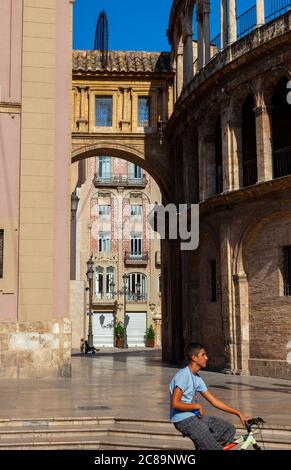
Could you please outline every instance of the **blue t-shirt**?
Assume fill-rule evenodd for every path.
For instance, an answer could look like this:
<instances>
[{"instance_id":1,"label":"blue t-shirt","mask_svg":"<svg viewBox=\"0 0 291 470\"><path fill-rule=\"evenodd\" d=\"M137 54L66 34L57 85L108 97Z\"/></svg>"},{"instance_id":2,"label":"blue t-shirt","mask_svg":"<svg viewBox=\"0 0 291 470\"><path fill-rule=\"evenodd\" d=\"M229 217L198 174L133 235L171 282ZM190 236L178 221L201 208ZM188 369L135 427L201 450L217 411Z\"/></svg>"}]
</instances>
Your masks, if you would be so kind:
<instances>
[{"instance_id":1,"label":"blue t-shirt","mask_svg":"<svg viewBox=\"0 0 291 470\"><path fill-rule=\"evenodd\" d=\"M176 373L171 382L169 386L171 396L170 399L172 402L172 395L176 387L179 387L183 393L181 401L185 403L192 403L198 401L195 395L199 392L206 392L207 388L204 382L201 377L197 374L193 374L189 367L187 366ZM193 412L189 411L181 411L173 409L170 401L170 421L173 423L181 421L194 416Z\"/></svg>"}]
</instances>

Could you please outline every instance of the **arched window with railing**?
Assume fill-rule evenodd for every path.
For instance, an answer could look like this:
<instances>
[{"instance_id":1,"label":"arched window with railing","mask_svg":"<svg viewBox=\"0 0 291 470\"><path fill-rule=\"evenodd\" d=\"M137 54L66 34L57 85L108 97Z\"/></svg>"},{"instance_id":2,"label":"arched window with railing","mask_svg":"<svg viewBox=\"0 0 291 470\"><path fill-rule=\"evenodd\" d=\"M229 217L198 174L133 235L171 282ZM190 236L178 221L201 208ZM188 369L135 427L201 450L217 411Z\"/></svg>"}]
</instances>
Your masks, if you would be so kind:
<instances>
[{"instance_id":1,"label":"arched window with railing","mask_svg":"<svg viewBox=\"0 0 291 470\"><path fill-rule=\"evenodd\" d=\"M145 302L147 299L147 278L144 274L140 273L130 273L128 283L127 298L129 301L138 302Z\"/></svg>"},{"instance_id":2,"label":"arched window with railing","mask_svg":"<svg viewBox=\"0 0 291 470\"><path fill-rule=\"evenodd\" d=\"M257 181L257 158L256 135L256 125L254 107L255 109L255 102L252 94L250 93L246 98L243 105L242 110L242 158L243 180L243 186L249 186L255 184Z\"/></svg>"},{"instance_id":3,"label":"arched window with railing","mask_svg":"<svg viewBox=\"0 0 291 470\"><path fill-rule=\"evenodd\" d=\"M113 289L114 283L115 271L114 267L110 266L105 268L99 265L96 269L96 276L95 293L96 299L112 299L114 294Z\"/></svg>"},{"instance_id":4,"label":"arched window with railing","mask_svg":"<svg viewBox=\"0 0 291 470\"><path fill-rule=\"evenodd\" d=\"M278 82L274 89L272 100L272 135L273 157L273 169L274 179L286 175L291 174L291 134L290 130L291 124L291 107L287 101L287 94L288 92L287 87L288 79L283 76Z\"/></svg>"}]
</instances>

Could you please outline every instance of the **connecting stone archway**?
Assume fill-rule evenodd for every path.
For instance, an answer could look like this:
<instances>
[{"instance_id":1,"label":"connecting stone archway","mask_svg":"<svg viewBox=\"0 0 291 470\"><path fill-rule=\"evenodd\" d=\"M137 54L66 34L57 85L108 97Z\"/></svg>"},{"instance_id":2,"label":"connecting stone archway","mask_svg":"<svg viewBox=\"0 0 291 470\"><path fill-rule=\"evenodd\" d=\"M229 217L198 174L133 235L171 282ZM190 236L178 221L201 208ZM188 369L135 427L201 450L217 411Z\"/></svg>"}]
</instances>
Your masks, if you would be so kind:
<instances>
[{"instance_id":1,"label":"connecting stone archway","mask_svg":"<svg viewBox=\"0 0 291 470\"><path fill-rule=\"evenodd\" d=\"M162 197L164 202L168 202L173 200L173 179L171 175L171 165L167 145L159 140L155 139L148 140L144 138L142 139L135 139L138 141L129 145L122 142L116 142L112 143L112 136L109 135L111 141L103 139L92 143L92 139L73 139L72 163L78 162L91 157L104 156L114 157L124 159L142 167L146 171L155 179L161 191Z\"/></svg>"}]
</instances>

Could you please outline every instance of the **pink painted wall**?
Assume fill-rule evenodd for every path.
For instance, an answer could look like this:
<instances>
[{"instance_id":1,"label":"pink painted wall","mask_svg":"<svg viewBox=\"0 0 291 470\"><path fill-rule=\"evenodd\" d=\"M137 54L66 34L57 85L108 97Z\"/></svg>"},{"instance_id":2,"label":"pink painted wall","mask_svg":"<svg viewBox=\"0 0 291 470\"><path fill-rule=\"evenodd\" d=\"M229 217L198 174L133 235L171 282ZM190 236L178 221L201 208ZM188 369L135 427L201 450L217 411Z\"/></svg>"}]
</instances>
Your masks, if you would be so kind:
<instances>
[{"instance_id":1,"label":"pink painted wall","mask_svg":"<svg viewBox=\"0 0 291 470\"><path fill-rule=\"evenodd\" d=\"M22 0L0 0L0 103L19 103L21 95L21 65L22 43ZM20 114L10 114L3 112L0 116L0 222L1 225L1 219L13 219L18 221L19 191L20 138ZM14 274L13 282L9 287L9 292L0 292L0 320L17 320L17 277L18 255L18 239L17 232L15 232L14 241L14 262L15 264L13 268ZM4 277L5 275L5 263L13 262L4 258ZM4 234L4 247L5 245L5 232Z\"/></svg>"},{"instance_id":2,"label":"pink painted wall","mask_svg":"<svg viewBox=\"0 0 291 470\"><path fill-rule=\"evenodd\" d=\"M22 40L22 0L1 0L0 3L0 84L0 102L20 102L21 92L21 62Z\"/></svg>"},{"instance_id":3,"label":"pink painted wall","mask_svg":"<svg viewBox=\"0 0 291 470\"><path fill-rule=\"evenodd\" d=\"M72 73L72 69L70 63L71 52L70 21L70 9L71 5L69 0L57 0L57 23L56 27L57 39L56 49L57 53L56 69L56 144L55 167L55 197L54 250L54 317L61 318L69 316L69 241L70 236L69 215L70 207L69 203L70 161L70 144L69 121L70 111L69 92L71 87Z\"/></svg>"}]
</instances>

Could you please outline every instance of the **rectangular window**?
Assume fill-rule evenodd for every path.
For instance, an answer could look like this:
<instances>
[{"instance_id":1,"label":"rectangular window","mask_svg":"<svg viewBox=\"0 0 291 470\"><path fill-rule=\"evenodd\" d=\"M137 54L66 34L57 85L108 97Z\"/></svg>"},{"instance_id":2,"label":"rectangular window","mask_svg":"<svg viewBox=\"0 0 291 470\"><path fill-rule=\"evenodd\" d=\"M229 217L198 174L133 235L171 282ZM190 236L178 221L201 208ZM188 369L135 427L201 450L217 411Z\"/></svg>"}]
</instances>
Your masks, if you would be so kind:
<instances>
[{"instance_id":1,"label":"rectangular window","mask_svg":"<svg viewBox=\"0 0 291 470\"><path fill-rule=\"evenodd\" d=\"M129 253L133 256L142 256L142 238L141 234L137 233L131 236L131 253Z\"/></svg>"},{"instance_id":2,"label":"rectangular window","mask_svg":"<svg viewBox=\"0 0 291 470\"><path fill-rule=\"evenodd\" d=\"M98 168L98 176L103 179L110 179L111 174L110 163L111 162L110 157L105 156L101 156L99 157Z\"/></svg>"},{"instance_id":3,"label":"rectangular window","mask_svg":"<svg viewBox=\"0 0 291 470\"><path fill-rule=\"evenodd\" d=\"M138 97L138 127L140 127L145 128L150 126L150 99L147 97Z\"/></svg>"},{"instance_id":4,"label":"rectangular window","mask_svg":"<svg viewBox=\"0 0 291 470\"><path fill-rule=\"evenodd\" d=\"M217 300L217 291L216 272L216 262L217 261L213 260L209 262L210 270L210 301L212 302L216 302Z\"/></svg>"},{"instance_id":5,"label":"rectangular window","mask_svg":"<svg viewBox=\"0 0 291 470\"><path fill-rule=\"evenodd\" d=\"M111 127L112 125L112 96L96 96L95 104L96 108L96 126L105 127Z\"/></svg>"},{"instance_id":6,"label":"rectangular window","mask_svg":"<svg viewBox=\"0 0 291 470\"><path fill-rule=\"evenodd\" d=\"M133 179L141 179L142 177L142 168L139 166L132 163L130 163L129 168L129 177Z\"/></svg>"},{"instance_id":7,"label":"rectangular window","mask_svg":"<svg viewBox=\"0 0 291 470\"><path fill-rule=\"evenodd\" d=\"M132 217L137 216L142 216L142 205L135 205L131 204L130 207L130 214Z\"/></svg>"},{"instance_id":8,"label":"rectangular window","mask_svg":"<svg viewBox=\"0 0 291 470\"><path fill-rule=\"evenodd\" d=\"M99 213L99 217L102 218L102 217L106 218L110 217L110 205L99 205L98 208Z\"/></svg>"},{"instance_id":9,"label":"rectangular window","mask_svg":"<svg viewBox=\"0 0 291 470\"><path fill-rule=\"evenodd\" d=\"M285 246L283 249L283 255L284 261L283 272L284 292L284 296L291 296L291 246L289 245L290 246Z\"/></svg>"},{"instance_id":10,"label":"rectangular window","mask_svg":"<svg viewBox=\"0 0 291 470\"><path fill-rule=\"evenodd\" d=\"M4 231L2 228L0 231L0 278L3 278L3 270L4 252Z\"/></svg>"},{"instance_id":11,"label":"rectangular window","mask_svg":"<svg viewBox=\"0 0 291 470\"><path fill-rule=\"evenodd\" d=\"M99 232L98 249L99 252L105 252L109 253L110 251L110 244L111 240L110 238L110 234L105 232Z\"/></svg>"}]
</instances>

